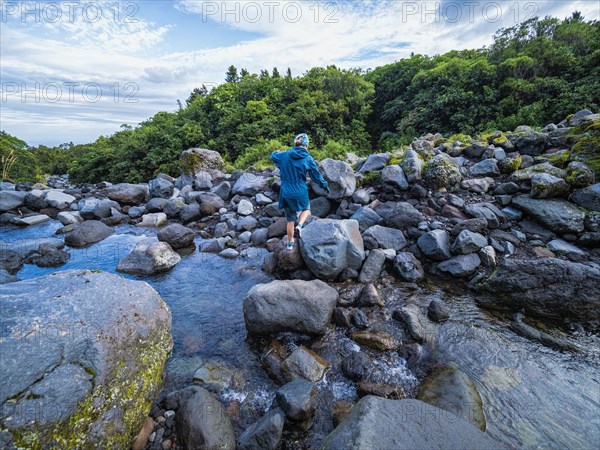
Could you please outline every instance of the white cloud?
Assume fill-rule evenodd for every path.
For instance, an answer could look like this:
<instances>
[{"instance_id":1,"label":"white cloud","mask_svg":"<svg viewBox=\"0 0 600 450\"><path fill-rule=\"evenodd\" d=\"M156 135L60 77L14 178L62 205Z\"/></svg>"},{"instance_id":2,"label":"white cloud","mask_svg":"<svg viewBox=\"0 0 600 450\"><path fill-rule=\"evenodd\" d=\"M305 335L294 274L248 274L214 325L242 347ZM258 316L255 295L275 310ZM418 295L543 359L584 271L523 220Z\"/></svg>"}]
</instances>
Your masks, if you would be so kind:
<instances>
[{"instance_id":1,"label":"white cloud","mask_svg":"<svg viewBox=\"0 0 600 450\"><path fill-rule=\"evenodd\" d=\"M259 33L259 37L225 46L212 42L210 48L199 48L192 51L158 54L154 49L168 39L175 24L159 25L143 19L143 2L133 22L123 20L128 11L120 11L119 20L107 13L99 21L91 21L81 10L73 12L73 20L30 22L23 23L17 15L7 17L1 28L2 81L34 83L62 82L97 83L106 89L115 84L135 83L139 88L136 97L141 101L134 105L110 102L110 89L100 105L79 101L61 104L62 108L47 104L33 105L12 101L2 103L3 110L1 127L33 144L42 143L54 144L78 138L65 136L66 123L84 141L94 140L98 135L119 130L115 124L128 123L134 125L161 110L175 110L177 99L185 100L192 89L204 83L211 85L222 81L227 67L232 64L254 72L276 66L283 72L288 66L296 76L312 67L333 64L346 68L351 67L373 68L415 53L438 54L454 49L479 48L492 42L492 35L498 28L510 26L532 14L567 17L575 10L581 10L587 19L599 19L598 3L585 1L563 2L481 2L473 11L474 20L468 21L469 7L461 2L444 3L436 16L435 2L371 1L341 3L336 5L312 2L276 1L241 1L237 3L182 0L172 4L178 11L196 15L204 20L218 23L236 33L240 31ZM454 24L452 6L462 14L462 21ZM496 3L502 5L500 20L493 21ZM111 11L111 2L99 3L105 13Z\"/></svg>"}]
</instances>

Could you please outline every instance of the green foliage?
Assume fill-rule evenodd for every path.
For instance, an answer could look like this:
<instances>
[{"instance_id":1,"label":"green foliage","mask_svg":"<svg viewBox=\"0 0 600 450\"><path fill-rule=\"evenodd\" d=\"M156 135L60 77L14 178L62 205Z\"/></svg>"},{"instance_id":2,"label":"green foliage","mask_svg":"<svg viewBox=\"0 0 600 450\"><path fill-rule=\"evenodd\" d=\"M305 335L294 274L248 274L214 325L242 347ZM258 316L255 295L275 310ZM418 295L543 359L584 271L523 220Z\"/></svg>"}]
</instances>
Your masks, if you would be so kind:
<instances>
[{"instance_id":1,"label":"green foliage","mask_svg":"<svg viewBox=\"0 0 600 450\"><path fill-rule=\"evenodd\" d=\"M268 141L256 144L243 153L235 162L234 167L238 169L247 169L252 166L258 169L259 168L271 167L274 165L270 159L271 153L275 151L281 151L286 149L286 146L282 145L280 141L273 139Z\"/></svg>"},{"instance_id":2,"label":"green foliage","mask_svg":"<svg viewBox=\"0 0 600 450\"><path fill-rule=\"evenodd\" d=\"M2 176L15 181L36 181L40 179L42 174L41 170L34 154L28 148L27 144L23 141L1 130L0 135L0 163L2 166Z\"/></svg>"}]
</instances>

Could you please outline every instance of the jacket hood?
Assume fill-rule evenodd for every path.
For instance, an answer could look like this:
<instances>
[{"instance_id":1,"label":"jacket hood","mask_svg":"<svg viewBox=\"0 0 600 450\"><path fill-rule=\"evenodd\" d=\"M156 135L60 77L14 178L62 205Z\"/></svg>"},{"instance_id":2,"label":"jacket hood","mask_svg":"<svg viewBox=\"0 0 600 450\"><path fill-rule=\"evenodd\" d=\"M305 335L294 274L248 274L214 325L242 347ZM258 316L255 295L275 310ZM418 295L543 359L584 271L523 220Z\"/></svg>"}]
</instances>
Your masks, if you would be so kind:
<instances>
[{"instance_id":1,"label":"jacket hood","mask_svg":"<svg viewBox=\"0 0 600 450\"><path fill-rule=\"evenodd\" d=\"M291 149L290 148L291 157L294 159L301 159L305 158L310 155L309 154L308 150L302 147L295 147Z\"/></svg>"}]
</instances>

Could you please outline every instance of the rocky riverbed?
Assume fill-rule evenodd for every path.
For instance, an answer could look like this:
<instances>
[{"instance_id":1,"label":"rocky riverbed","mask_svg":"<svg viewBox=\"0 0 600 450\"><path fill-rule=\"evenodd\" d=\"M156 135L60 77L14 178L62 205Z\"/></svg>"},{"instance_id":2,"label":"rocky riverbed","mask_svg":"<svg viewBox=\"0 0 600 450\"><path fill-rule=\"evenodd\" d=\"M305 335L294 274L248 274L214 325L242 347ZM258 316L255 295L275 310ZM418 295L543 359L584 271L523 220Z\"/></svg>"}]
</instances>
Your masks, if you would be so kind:
<instances>
[{"instance_id":1,"label":"rocky riverbed","mask_svg":"<svg viewBox=\"0 0 600 450\"><path fill-rule=\"evenodd\" d=\"M150 282L172 310L174 347L166 366L164 384L145 421L135 420L136 448L197 448L214 444L252 448L294 448L348 445L373 438L380 447L418 446L429 432L434 446L496 446L593 448L600 438L597 424L599 295L600 188L591 169L571 155L567 137L573 126L599 121L597 115L582 111L558 126L549 126L540 133L523 126L511 133L494 133L465 142L444 140L438 135L423 136L406 149L359 158L349 154L345 161L325 160L319 164L332 189L328 196L312 185L312 215L294 252L287 252L281 242L286 225L276 204L279 180L272 171L223 173L219 153L193 148L181 155L182 174L177 180L163 174L142 185L101 183L76 187L2 183L0 193L2 232L0 267L2 282L13 282L64 269L99 269ZM402 433L379 432L368 438L378 424L370 416L372 408L385 409L394 420L411 419ZM2 414L3 439L9 443L7 416ZM22 393L3 399L3 410Z\"/></svg>"}]
</instances>

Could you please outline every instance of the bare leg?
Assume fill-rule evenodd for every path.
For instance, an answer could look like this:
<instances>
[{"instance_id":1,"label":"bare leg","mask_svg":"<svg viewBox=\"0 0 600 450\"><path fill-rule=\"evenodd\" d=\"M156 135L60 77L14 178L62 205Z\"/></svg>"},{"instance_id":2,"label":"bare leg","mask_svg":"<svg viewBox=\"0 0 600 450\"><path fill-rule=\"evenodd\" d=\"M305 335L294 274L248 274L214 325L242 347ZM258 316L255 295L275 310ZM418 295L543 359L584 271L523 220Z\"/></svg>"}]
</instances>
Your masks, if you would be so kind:
<instances>
[{"instance_id":1,"label":"bare leg","mask_svg":"<svg viewBox=\"0 0 600 450\"><path fill-rule=\"evenodd\" d=\"M292 242L294 233L295 222L287 222L287 230L286 228L287 234L288 242Z\"/></svg>"},{"instance_id":2,"label":"bare leg","mask_svg":"<svg viewBox=\"0 0 600 450\"><path fill-rule=\"evenodd\" d=\"M311 214L310 210L303 210L300 215L299 218L299 225L301 225L301 227L310 215Z\"/></svg>"}]
</instances>

